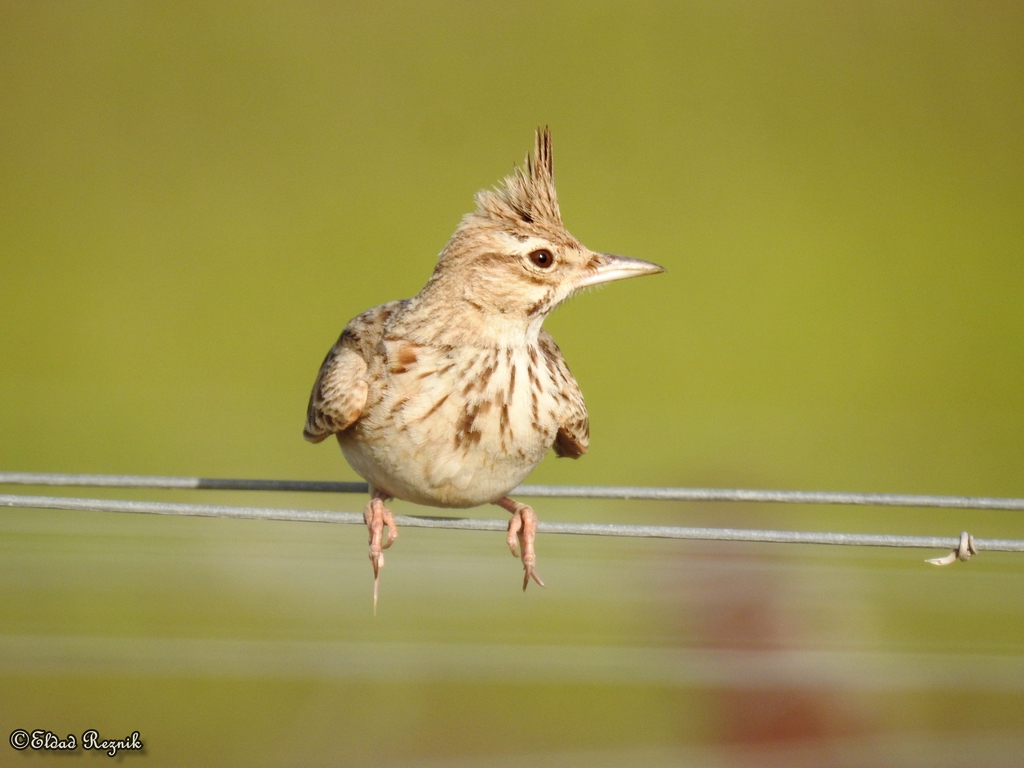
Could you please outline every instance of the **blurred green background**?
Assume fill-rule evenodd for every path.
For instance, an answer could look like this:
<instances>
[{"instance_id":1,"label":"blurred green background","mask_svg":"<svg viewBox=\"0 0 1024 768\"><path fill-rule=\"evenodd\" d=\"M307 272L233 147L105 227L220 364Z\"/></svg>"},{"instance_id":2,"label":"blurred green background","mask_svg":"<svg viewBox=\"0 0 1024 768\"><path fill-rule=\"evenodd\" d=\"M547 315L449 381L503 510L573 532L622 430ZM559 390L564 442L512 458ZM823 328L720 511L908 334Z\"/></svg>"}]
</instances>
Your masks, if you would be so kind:
<instances>
[{"instance_id":1,"label":"blurred green background","mask_svg":"<svg viewBox=\"0 0 1024 768\"><path fill-rule=\"evenodd\" d=\"M352 315L419 290L476 189L495 184L530 147L537 124L552 126L561 208L569 229L591 248L651 259L670 271L577 297L547 321L588 398L592 452L578 462L546 460L530 482L743 487L1024 497L1024 6L1018 3L43 3L2 1L0 13L0 470L355 480L333 443L309 446L300 435L307 396L322 357ZM406 530L383 571L381 614L372 619L364 530L322 525L12 510L0 514L0 736L22 727L119 737L139 729L147 750L124 760L154 765L963 765L1018 765L1024 720L1024 559L988 553L941 571L922 564L923 552L541 538L538 568L550 587L519 594L520 570L498 535ZM754 527L1024 538L1021 513L546 501L537 503L540 519ZM360 510L360 497L112 491L107 496ZM1 744L2 765L66 763L64 758Z\"/></svg>"}]
</instances>

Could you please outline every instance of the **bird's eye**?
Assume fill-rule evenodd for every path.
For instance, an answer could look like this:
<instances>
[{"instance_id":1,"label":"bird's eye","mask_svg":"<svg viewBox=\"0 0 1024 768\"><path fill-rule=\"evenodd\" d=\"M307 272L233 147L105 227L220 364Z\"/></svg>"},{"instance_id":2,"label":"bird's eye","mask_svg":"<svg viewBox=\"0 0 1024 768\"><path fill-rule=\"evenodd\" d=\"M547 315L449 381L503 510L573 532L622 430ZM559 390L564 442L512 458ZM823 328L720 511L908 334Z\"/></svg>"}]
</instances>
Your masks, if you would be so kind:
<instances>
[{"instance_id":1,"label":"bird's eye","mask_svg":"<svg viewBox=\"0 0 1024 768\"><path fill-rule=\"evenodd\" d=\"M554 262L554 258L551 252L546 249L539 249L530 253L529 257L533 264L544 269L550 268Z\"/></svg>"}]
</instances>

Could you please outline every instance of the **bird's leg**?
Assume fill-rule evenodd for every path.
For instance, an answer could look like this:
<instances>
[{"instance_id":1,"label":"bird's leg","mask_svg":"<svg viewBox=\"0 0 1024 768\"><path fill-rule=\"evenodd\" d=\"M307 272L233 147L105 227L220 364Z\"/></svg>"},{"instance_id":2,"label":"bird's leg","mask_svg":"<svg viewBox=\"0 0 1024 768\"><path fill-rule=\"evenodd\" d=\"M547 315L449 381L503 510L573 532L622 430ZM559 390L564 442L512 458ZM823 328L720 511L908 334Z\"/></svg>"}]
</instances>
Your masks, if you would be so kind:
<instances>
[{"instance_id":1,"label":"bird's leg","mask_svg":"<svg viewBox=\"0 0 1024 768\"><path fill-rule=\"evenodd\" d=\"M535 571L536 558L534 548L537 523L536 515L530 506L516 501L508 497L504 497L494 503L509 512L513 515L509 523L506 541L513 556L519 556L517 549L517 540L522 553L521 557L524 569L524 575L523 590L525 591L531 578L541 587L545 586Z\"/></svg>"},{"instance_id":2,"label":"bird's leg","mask_svg":"<svg viewBox=\"0 0 1024 768\"><path fill-rule=\"evenodd\" d=\"M384 504L390 497L380 492L375 492L364 512L364 520L369 530L369 556L374 572L373 602L375 615L378 599L379 571L384 565L383 549L390 547L398 536L397 528L391 512ZM383 541L383 529L386 525L388 529L387 539Z\"/></svg>"}]
</instances>

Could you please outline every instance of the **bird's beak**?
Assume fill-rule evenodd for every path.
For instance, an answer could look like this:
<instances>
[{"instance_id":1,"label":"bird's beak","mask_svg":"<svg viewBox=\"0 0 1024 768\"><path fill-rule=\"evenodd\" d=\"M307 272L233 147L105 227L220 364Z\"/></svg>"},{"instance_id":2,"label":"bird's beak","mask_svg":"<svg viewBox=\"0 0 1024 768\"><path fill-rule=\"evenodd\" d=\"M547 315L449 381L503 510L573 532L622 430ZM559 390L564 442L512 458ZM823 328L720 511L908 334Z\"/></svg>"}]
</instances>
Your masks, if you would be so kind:
<instances>
[{"instance_id":1,"label":"bird's beak","mask_svg":"<svg viewBox=\"0 0 1024 768\"><path fill-rule=\"evenodd\" d=\"M612 254L594 253L577 285L580 288L632 277L664 272L665 268L648 261Z\"/></svg>"}]
</instances>

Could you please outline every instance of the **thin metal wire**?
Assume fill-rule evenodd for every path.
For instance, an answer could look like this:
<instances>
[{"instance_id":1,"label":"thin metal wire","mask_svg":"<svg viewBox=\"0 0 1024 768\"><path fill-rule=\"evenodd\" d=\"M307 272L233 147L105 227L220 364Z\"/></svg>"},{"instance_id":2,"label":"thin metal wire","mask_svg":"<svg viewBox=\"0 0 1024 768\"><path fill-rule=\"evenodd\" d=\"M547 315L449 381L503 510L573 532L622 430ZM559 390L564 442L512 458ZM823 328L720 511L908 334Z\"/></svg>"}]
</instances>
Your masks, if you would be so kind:
<instances>
[{"instance_id":1,"label":"thin metal wire","mask_svg":"<svg viewBox=\"0 0 1024 768\"><path fill-rule=\"evenodd\" d=\"M957 549L960 537L931 537L712 528L539 522L538 533L579 535L806 544L942 549ZM170 503L16 495L0 495L0 506L106 512L117 512L348 524L365 525L362 513L292 509ZM504 520L394 515L398 526L464 530L505 531L508 523ZM1024 552L1024 540L972 539L976 551Z\"/></svg>"},{"instance_id":2,"label":"thin metal wire","mask_svg":"<svg viewBox=\"0 0 1024 768\"><path fill-rule=\"evenodd\" d=\"M917 507L1009 510L1024 510L1024 498L969 497L928 495L724 489L589 486L524 485L512 490L512 495L536 498L542 497L682 501L715 501ZM0 472L0 484L46 486L109 487L181 489L349 493L365 494L369 490L366 482L343 482L106 475Z\"/></svg>"}]
</instances>

